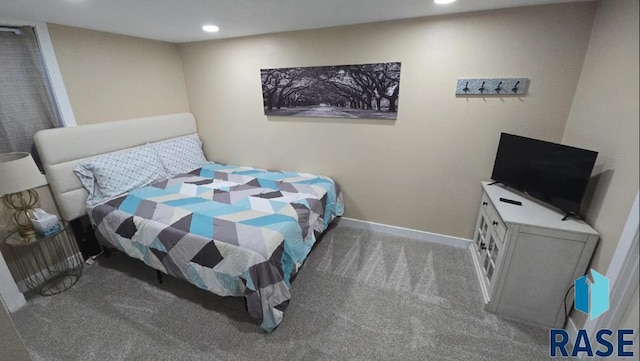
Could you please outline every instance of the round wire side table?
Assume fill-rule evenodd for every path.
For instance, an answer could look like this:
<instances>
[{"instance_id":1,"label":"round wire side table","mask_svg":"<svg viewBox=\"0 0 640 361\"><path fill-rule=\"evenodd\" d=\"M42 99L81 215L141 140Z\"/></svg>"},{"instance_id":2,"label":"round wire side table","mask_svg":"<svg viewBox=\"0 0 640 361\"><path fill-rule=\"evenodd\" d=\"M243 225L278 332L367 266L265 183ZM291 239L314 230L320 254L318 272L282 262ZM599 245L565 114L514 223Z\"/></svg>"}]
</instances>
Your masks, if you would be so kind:
<instances>
[{"instance_id":1,"label":"round wire side table","mask_svg":"<svg viewBox=\"0 0 640 361\"><path fill-rule=\"evenodd\" d=\"M72 287L79 279L83 270L83 260L77 244L68 223L62 222L60 231L45 237L24 240L17 232L12 233L5 239L5 243L9 246L11 262L15 264L20 277L24 282L26 287L44 296L48 296L60 293Z\"/></svg>"}]
</instances>

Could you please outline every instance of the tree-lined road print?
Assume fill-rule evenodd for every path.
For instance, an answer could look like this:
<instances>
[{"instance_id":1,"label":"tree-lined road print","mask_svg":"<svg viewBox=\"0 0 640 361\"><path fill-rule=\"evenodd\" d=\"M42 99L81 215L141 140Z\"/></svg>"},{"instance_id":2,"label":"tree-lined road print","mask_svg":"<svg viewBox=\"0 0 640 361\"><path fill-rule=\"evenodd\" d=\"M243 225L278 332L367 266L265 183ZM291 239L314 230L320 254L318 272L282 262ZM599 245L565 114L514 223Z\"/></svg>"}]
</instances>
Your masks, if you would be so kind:
<instances>
[{"instance_id":1,"label":"tree-lined road print","mask_svg":"<svg viewBox=\"0 0 640 361\"><path fill-rule=\"evenodd\" d=\"M331 66L267 69L261 70L264 111L266 115L310 117L367 118L397 119L399 97L400 62L386 63Z\"/></svg>"}]
</instances>

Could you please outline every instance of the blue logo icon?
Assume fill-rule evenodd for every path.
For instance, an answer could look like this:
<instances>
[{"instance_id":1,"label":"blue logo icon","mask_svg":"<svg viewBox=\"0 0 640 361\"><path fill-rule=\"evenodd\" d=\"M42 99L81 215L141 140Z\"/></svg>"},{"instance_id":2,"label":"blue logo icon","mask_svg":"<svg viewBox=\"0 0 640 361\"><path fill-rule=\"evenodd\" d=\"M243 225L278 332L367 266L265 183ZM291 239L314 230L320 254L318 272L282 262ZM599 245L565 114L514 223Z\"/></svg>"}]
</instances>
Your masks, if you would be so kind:
<instances>
[{"instance_id":1,"label":"blue logo icon","mask_svg":"<svg viewBox=\"0 0 640 361\"><path fill-rule=\"evenodd\" d=\"M593 279L593 282L585 275L579 278L574 281L574 305L575 309L589 315L590 319L593 320L604 313L609 309L609 279L591 268L590 272Z\"/></svg>"}]
</instances>

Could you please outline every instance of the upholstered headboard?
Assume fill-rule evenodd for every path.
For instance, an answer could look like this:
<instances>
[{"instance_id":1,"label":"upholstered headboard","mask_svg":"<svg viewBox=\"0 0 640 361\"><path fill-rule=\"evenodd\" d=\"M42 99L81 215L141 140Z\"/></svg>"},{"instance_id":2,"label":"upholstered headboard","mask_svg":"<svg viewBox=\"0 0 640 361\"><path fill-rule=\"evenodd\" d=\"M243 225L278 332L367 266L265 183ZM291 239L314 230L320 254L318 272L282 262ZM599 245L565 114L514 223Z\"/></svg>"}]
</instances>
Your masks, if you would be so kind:
<instances>
[{"instance_id":1,"label":"upholstered headboard","mask_svg":"<svg viewBox=\"0 0 640 361\"><path fill-rule=\"evenodd\" d=\"M34 138L43 166L53 194L63 219L69 221L73 220L86 214L86 199L88 194L73 171L77 164L86 159L107 153L134 147L149 143L191 134L197 133L195 118L191 113L181 113L100 123L96 124L44 130L37 132Z\"/></svg>"}]
</instances>

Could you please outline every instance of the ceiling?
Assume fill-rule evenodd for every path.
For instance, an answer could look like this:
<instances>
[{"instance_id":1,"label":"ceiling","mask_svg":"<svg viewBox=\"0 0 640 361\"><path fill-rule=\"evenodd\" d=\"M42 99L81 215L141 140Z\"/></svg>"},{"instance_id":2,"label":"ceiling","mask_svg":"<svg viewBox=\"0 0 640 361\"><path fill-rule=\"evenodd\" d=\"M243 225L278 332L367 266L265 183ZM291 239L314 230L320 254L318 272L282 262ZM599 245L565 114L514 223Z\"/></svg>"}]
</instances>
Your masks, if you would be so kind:
<instances>
[{"instance_id":1,"label":"ceiling","mask_svg":"<svg viewBox=\"0 0 640 361\"><path fill-rule=\"evenodd\" d=\"M297 30L319 28L416 17L555 3L581 1L586 0L458 0L452 4L437 5L430 0L239 0L0 0L0 19L38 21L79 27L177 43ZM201 28L204 24L214 24L220 27L219 33L204 33Z\"/></svg>"}]
</instances>

